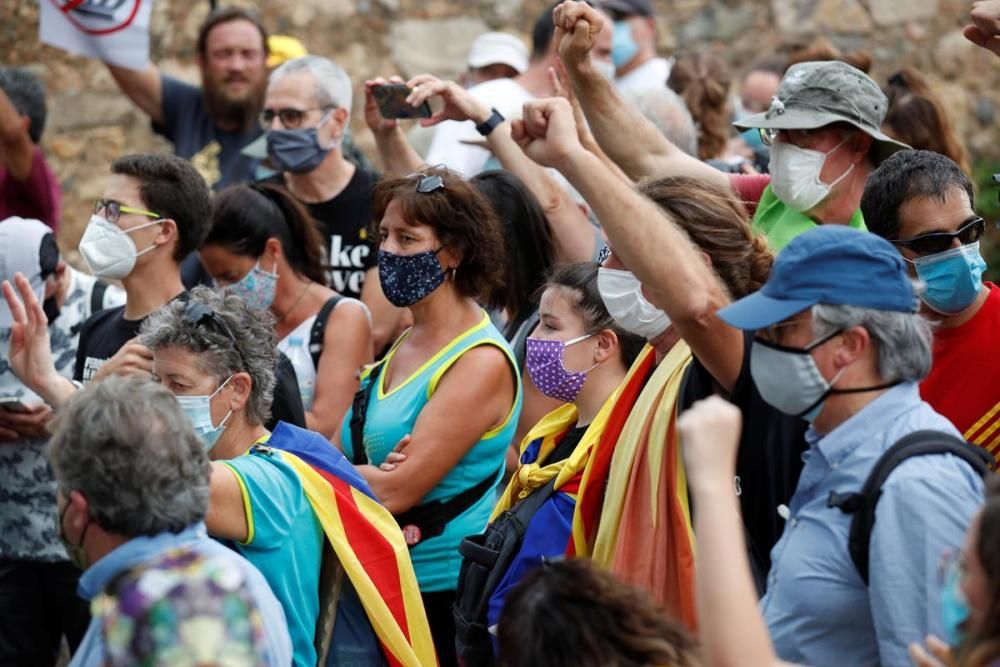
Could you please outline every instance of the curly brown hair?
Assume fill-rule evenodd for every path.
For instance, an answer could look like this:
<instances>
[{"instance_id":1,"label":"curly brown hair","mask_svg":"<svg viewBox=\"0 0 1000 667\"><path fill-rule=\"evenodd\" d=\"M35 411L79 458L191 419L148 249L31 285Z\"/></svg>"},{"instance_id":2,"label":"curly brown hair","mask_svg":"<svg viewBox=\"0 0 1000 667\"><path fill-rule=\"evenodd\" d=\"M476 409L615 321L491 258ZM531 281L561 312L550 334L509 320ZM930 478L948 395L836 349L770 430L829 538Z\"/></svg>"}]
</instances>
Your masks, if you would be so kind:
<instances>
[{"instance_id":1,"label":"curly brown hair","mask_svg":"<svg viewBox=\"0 0 1000 667\"><path fill-rule=\"evenodd\" d=\"M700 179L685 177L669 177L645 182L640 185L640 192L658 204L688 236L690 240L710 257L712 266L733 299L738 299L759 289L767 281L774 259L765 237L753 235L745 207L732 192Z\"/></svg>"},{"instance_id":2,"label":"curly brown hair","mask_svg":"<svg viewBox=\"0 0 1000 667\"><path fill-rule=\"evenodd\" d=\"M547 563L529 573L508 594L498 623L499 663L504 667L524 667L542 665L549 667L643 667L651 665L669 665L673 667L698 667L697 644L686 630L667 616L644 591L623 583L610 574L597 568L587 559L571 559Z\"/></svg>"},{"instance_id":3,"label":"curly brown hair","mask_svg":"<svg viewBox=\"0 0 1000 667\"><path fill-rule=\"evenodd\" d=\"M697 51L678 56L670 71L667 86L682 97L698 127L698 157L703 160L718 158L724 153L731 133L731 114L729 95L732 83L732 74L725 62L719 56L707 51Z\"/></svg>"},{"instance_id":4,"label":"curly brown hair","mask_svg":"<svg viewBox=\"0 0 1000 667\"><path fill-rule=\"evenodd\" d=\"M380 238L379 224L391 202L396 202L402 217L410 225L425 225L433 229L442 245L461 258L453 276L454 285L459 293L484 303L495 303L502 299L507 262L501 222L486 198L473 186L459 176L443 167L434 167L406 177L380 181L373 190L372 233L374 238ZM418 192L417 186L424 177L441 177L444 186L431 192Z\"/></svg>"}]
</instances>

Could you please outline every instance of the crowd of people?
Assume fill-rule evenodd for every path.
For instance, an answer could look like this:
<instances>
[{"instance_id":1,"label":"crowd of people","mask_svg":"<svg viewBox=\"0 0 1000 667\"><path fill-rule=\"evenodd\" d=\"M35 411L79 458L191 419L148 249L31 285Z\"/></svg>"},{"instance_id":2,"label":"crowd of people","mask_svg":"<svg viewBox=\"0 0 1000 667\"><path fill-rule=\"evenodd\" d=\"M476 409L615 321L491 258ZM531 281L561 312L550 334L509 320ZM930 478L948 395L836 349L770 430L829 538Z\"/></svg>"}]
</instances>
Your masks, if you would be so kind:
<instances>
[{"instance_id":1,"label":"crowd of people","mask_svg":"<svg viewBox=\"0 0 1000 667\"><path fill-rule=\"evenodd\" d=\"M736 72L711 50L658 55L655 11L649 0L564 0L538 16L529 47L513 34L487 33L475 40L458 83L422 74L405 81L392 73L364 82L286 36L271 36L253 10L214 8L197 33L200 88L159 71L107 65L118 86L174 146L174 154L132 154L115 159L93 211L60 211L60 188L40 143L46 117L45 89L26 71L0 67L0 539L0 665L54 665L68 648L71 666L136 665L594 665L894 665L985 667L1000 665L1000 486L993 477L1000 441L1000 359L991 348L1000 325L1000 288L987 280L980 242L992 225L977 214L969 158L946 106L920 71L903 68L879 86L866 53L844 54L826 39L791 46ZM973 1L966 38L1000 57L1000 0ZM61 216L89 215L75 268L63 259L55 236ZM350 139L354 87L364 91L363 114L378 153L369 160ZM383 103L389 88L404 91L394 111Z\"/></svg>"}]
</instances>

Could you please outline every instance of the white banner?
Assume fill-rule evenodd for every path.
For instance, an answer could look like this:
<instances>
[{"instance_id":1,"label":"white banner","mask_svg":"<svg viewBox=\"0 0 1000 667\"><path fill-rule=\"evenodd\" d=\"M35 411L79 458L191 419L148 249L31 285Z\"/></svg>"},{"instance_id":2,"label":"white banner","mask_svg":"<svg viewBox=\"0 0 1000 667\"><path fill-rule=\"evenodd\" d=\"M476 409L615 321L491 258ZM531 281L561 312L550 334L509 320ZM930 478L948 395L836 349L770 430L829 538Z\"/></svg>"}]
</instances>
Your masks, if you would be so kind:
<instances>
[{"instance_id":1,"label":"white banner","mask_svg":"<svg viewBox=\"0 0 1000 667\"><path fill-rule=\"evenodd\" d=\"M98 58L107 63L138 70L145 69L149 63L149 28L152 5L152 0L40 0L40 40L44 43L77 54Z\"/></svg>"}]
</instances>

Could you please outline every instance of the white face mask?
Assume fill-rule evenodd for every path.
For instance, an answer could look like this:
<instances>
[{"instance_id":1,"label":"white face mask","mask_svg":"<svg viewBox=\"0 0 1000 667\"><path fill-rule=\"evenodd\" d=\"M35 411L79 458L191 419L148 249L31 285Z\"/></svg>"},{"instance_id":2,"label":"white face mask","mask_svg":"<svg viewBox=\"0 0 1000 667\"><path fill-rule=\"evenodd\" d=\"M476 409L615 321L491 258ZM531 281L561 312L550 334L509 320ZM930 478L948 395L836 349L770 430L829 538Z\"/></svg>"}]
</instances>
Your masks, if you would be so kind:
<instances>
[{"instance_id":1,"label":"white face mask","mask_svg":"<svg viewBox=\"0 0 1000 667\"><path fill-rule=\"evenodd\" d=\"M598 272L598 288L602 299L610 315L622 328L647 340L651 340L661 335L672 323L666 313L649 303L641 292L641 283L631 272L601 267Z\"/></svg>"},{"instance_id":2,"label":"white face mask","mask_svg":"<svg viewBox=\"0 0 1000 667\"><path fill-rule=\"evenodd\" d=\"M155 244L139 252L129 233L157 224L161 224L164 220L156 220L125 230L97 215L93 215L80 241L78 249L93 275L101 278L116 279L124 279L130 274L134 267L138 257L155 249Z\"/></svg>"},{"instance_id":3,"label":"white face mask","mask_svg":"<svg viewBox=\"0 0 1000 667\"><path fill-rule=\"evenodd\" d=\"M779 140L770 147L770 161L771 186L776 196L795 211L804 212L811 210L828 196L833 187L843 180L854 169L854 164L832 183L826 184L820 180L820 173L827 157L846 143L847 137L827 153L803 148Z\"/></svg>"},{"instance_id":4,"label":"white face mask","mask_svg":"<svg viewBox=\"0 0 1000 667\"><path fill-rule=\"evenodd\" d=\"M614 63L610 61L592 58L592 63L595 69L606 79L610 81L614 81L616 73L616 69Z\"/></svg>"}]
</instances>

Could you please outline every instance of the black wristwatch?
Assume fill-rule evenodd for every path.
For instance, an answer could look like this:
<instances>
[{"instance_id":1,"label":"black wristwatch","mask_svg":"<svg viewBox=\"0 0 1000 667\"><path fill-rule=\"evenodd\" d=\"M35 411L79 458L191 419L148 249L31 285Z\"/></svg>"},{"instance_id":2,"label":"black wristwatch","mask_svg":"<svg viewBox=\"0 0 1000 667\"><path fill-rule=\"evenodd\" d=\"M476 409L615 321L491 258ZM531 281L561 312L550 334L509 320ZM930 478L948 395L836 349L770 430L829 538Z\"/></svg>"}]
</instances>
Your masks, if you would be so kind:
<instances>
[{"instance_id":1,"label":"black wristwatch","mask_svg":"<svg viewBox=\"0 0 1000 667\"><path fill-rule=\"evenodd\" d=\"M506 119L493 107L491 116L484 122L475 126L476 131L483 136L486 137L500 124Z\"/></svg>"}]
</instances>

